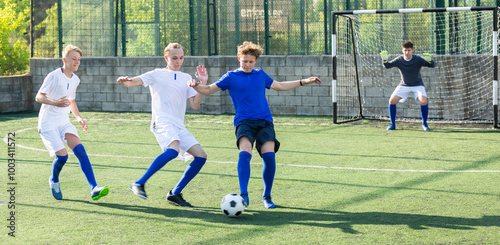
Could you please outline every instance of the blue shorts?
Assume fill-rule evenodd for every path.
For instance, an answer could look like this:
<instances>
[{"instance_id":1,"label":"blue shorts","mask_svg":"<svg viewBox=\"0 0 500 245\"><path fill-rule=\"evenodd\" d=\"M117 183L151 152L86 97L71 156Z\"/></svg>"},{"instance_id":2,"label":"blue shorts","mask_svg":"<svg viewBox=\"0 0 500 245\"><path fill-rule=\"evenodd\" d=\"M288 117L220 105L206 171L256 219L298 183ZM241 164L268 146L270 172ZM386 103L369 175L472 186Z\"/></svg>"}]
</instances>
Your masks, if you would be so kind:
<instances>
[{"instance_id":1,"label":"blue shorts","mask_svg":"<svg viewBox=\"0 0 500 245\"><path fill-rule=\"evenodd\" d=\"M275 141L275 148L274 152L278 151L280 146L280 142L276 139L276 135L274 129L274 123L264 120L241 120L237 125L235 130L235 134L237 139L236 144L239 150L238 142L240 138L244 136L248 137L253 145L254 142L256 142L256 148L259 154L262 155L261 150L263 144L268 141Z\"/></svg>"}]
</instances>

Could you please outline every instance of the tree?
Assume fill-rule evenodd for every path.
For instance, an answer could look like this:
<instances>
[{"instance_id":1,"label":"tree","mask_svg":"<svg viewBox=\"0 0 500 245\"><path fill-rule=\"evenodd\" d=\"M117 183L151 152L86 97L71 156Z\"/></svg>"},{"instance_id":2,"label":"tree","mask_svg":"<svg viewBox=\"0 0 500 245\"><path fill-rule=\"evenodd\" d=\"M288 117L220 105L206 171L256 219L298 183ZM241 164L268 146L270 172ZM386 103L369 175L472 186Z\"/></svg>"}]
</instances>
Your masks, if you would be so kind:
<instances>
[{"instance_id":1,"label":"tree","mask_svg":"<svg viewBox=\"0 0 500 245\"><path fill-rule=\"evenodd\" d=\"M30 52L24 34L26 31L28 23L27 20L27 16L29 16L29 1L25 0L20 1L10 0L2 0L0 3L0 75L10 75L24 73L28 71L29 65Z\"/></svg>"}]
</instances>

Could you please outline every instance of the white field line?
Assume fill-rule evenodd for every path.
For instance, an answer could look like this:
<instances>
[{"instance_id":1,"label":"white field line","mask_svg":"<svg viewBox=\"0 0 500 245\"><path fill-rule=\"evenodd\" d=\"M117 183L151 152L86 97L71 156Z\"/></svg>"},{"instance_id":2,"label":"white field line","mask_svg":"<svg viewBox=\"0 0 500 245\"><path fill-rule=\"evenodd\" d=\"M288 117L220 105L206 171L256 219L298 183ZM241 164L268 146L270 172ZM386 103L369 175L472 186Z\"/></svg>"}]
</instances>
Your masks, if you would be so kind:
<instances>
[{"instance_id":1,"label":"white field line","mask_svg":"<svg viewBox=\"0 0 500 245\"><path fill-rule=\"evenodd\" d=\"M99 119L89 118L91 119L84 118L84 120L89 121L120 121L141 122L149 122L152 120L148 119ZM233 120L225 121L217 121L189 120L184 122L189 123L207 123L226 124L233 124ZM312 124L300 123L282 123L277 122L273 123L276 125L295 126L301 126L310 125ZM3 118L15 120L16 119L30 119L31 117L30 118L26 117L3 117ZM313 125L333 125L330 123L321 123L317 124L317 123Z\"/></svg>"},{"instance_id":2,"label":"white field line","mask_svg":"<svg viewBox=\"0 0 500 245\"><path fill-rule=\"evenodd\" d=\"M227 121L212 121L194 120L187 120L189 121L185 121L185 123L207 123L226 124L233 124L233 120ZM104 121L126 121L145 122L149 122L152 120L147 120L143 119L139 120L119 119L89 119L87 120ZM295 126L302 126L309 125L311 124L299 123L275 123L277 122L273 123L276 125ZM320 123L318 124L313 124L316 125L331 125L331 123Z\"/></svg>"},{"instance_id":3,"label":"white field line","mask_svg":"<svg viewBox=\"0 0 500 245\"><path fill-rule=\"evenodd\" d=\"M277 165L284 166L294 167L309 168L328 169L347 170L370 171L400 172L423 172L436 173L440 172L445 173L500 173L500 170L425 170L403 169L387 169L367 168L345 167L319 166L309 165L285 164L277 163ZM115 155L93 154L88 154L89 156L102 157L126 158L133 159L155 159L155 157L149 157L127 156ZM20 144L16 144L16 147L37 151L43 151L47 152L49 150L30 147L28 147ZM218 163L233 164L237 164L237 162L227 161L206 161L209 162ZM15 133L17 133L33 129L37 129L37 127L33 127L16 131ZM8 135L2 138L5 143L8 143ZM262 163L250 163L260 165L264 163ZM72 152L68 154L73 154Z\"/></svg>"}]
</instances>

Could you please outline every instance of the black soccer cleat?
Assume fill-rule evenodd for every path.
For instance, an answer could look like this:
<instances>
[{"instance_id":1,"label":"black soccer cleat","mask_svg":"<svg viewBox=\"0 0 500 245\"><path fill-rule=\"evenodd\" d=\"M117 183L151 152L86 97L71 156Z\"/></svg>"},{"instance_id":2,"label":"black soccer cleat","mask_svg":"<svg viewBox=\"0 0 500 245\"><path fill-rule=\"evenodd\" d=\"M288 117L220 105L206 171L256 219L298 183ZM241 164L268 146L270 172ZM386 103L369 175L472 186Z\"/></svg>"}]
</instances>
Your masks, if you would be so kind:
<instances>
[{"instance_id":1,"label":"black soccer cleat","mask_svg":"<svg viewBox=\"0 0 500 245\"><path fill-rule=\"evenodd\" d=\"M129 188L134 194L144 199L147 199L147 195L145 191L145 185L137 184L138 183L133 183Z\"/></svg>"},{"instance_id":2,"label":"black soccer cleat","mask_svg":"<svg viewBox=\"0 0 500 245\"><path fill-rule=\"evenodd\" d=\"M183 207L193 207L192 205L183 198L182 193L177 194L173 195L170 190L166 196L166 200L171 204Z\"/></svg>"}]
</instances>

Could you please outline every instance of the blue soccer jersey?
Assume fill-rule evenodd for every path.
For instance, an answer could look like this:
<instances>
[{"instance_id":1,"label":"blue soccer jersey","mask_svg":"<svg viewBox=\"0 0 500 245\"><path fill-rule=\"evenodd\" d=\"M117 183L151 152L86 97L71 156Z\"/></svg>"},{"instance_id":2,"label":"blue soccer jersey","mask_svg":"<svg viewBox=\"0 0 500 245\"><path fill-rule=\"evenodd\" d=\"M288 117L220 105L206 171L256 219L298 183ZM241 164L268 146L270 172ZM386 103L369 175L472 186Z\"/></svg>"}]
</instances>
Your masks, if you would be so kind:
<instances>
[{"instance_id":1,"label":"blue soccer jersey","mask_svg":"<svg viewBox=\"0 0 500 245\"><path fill-rule=\"evenodd\" d=\"M239 69L228 72L219 79L215 84L223 91L228 90L235 109L235 113L234 124L235 126L242 120L248 119L253 120L263 119L270 122L274 122L272 116L265 94L265 89L270 89L273 82L273 79L268 76L262 69L254 69L249 74Z\"/></svg>"}]
</instances>

